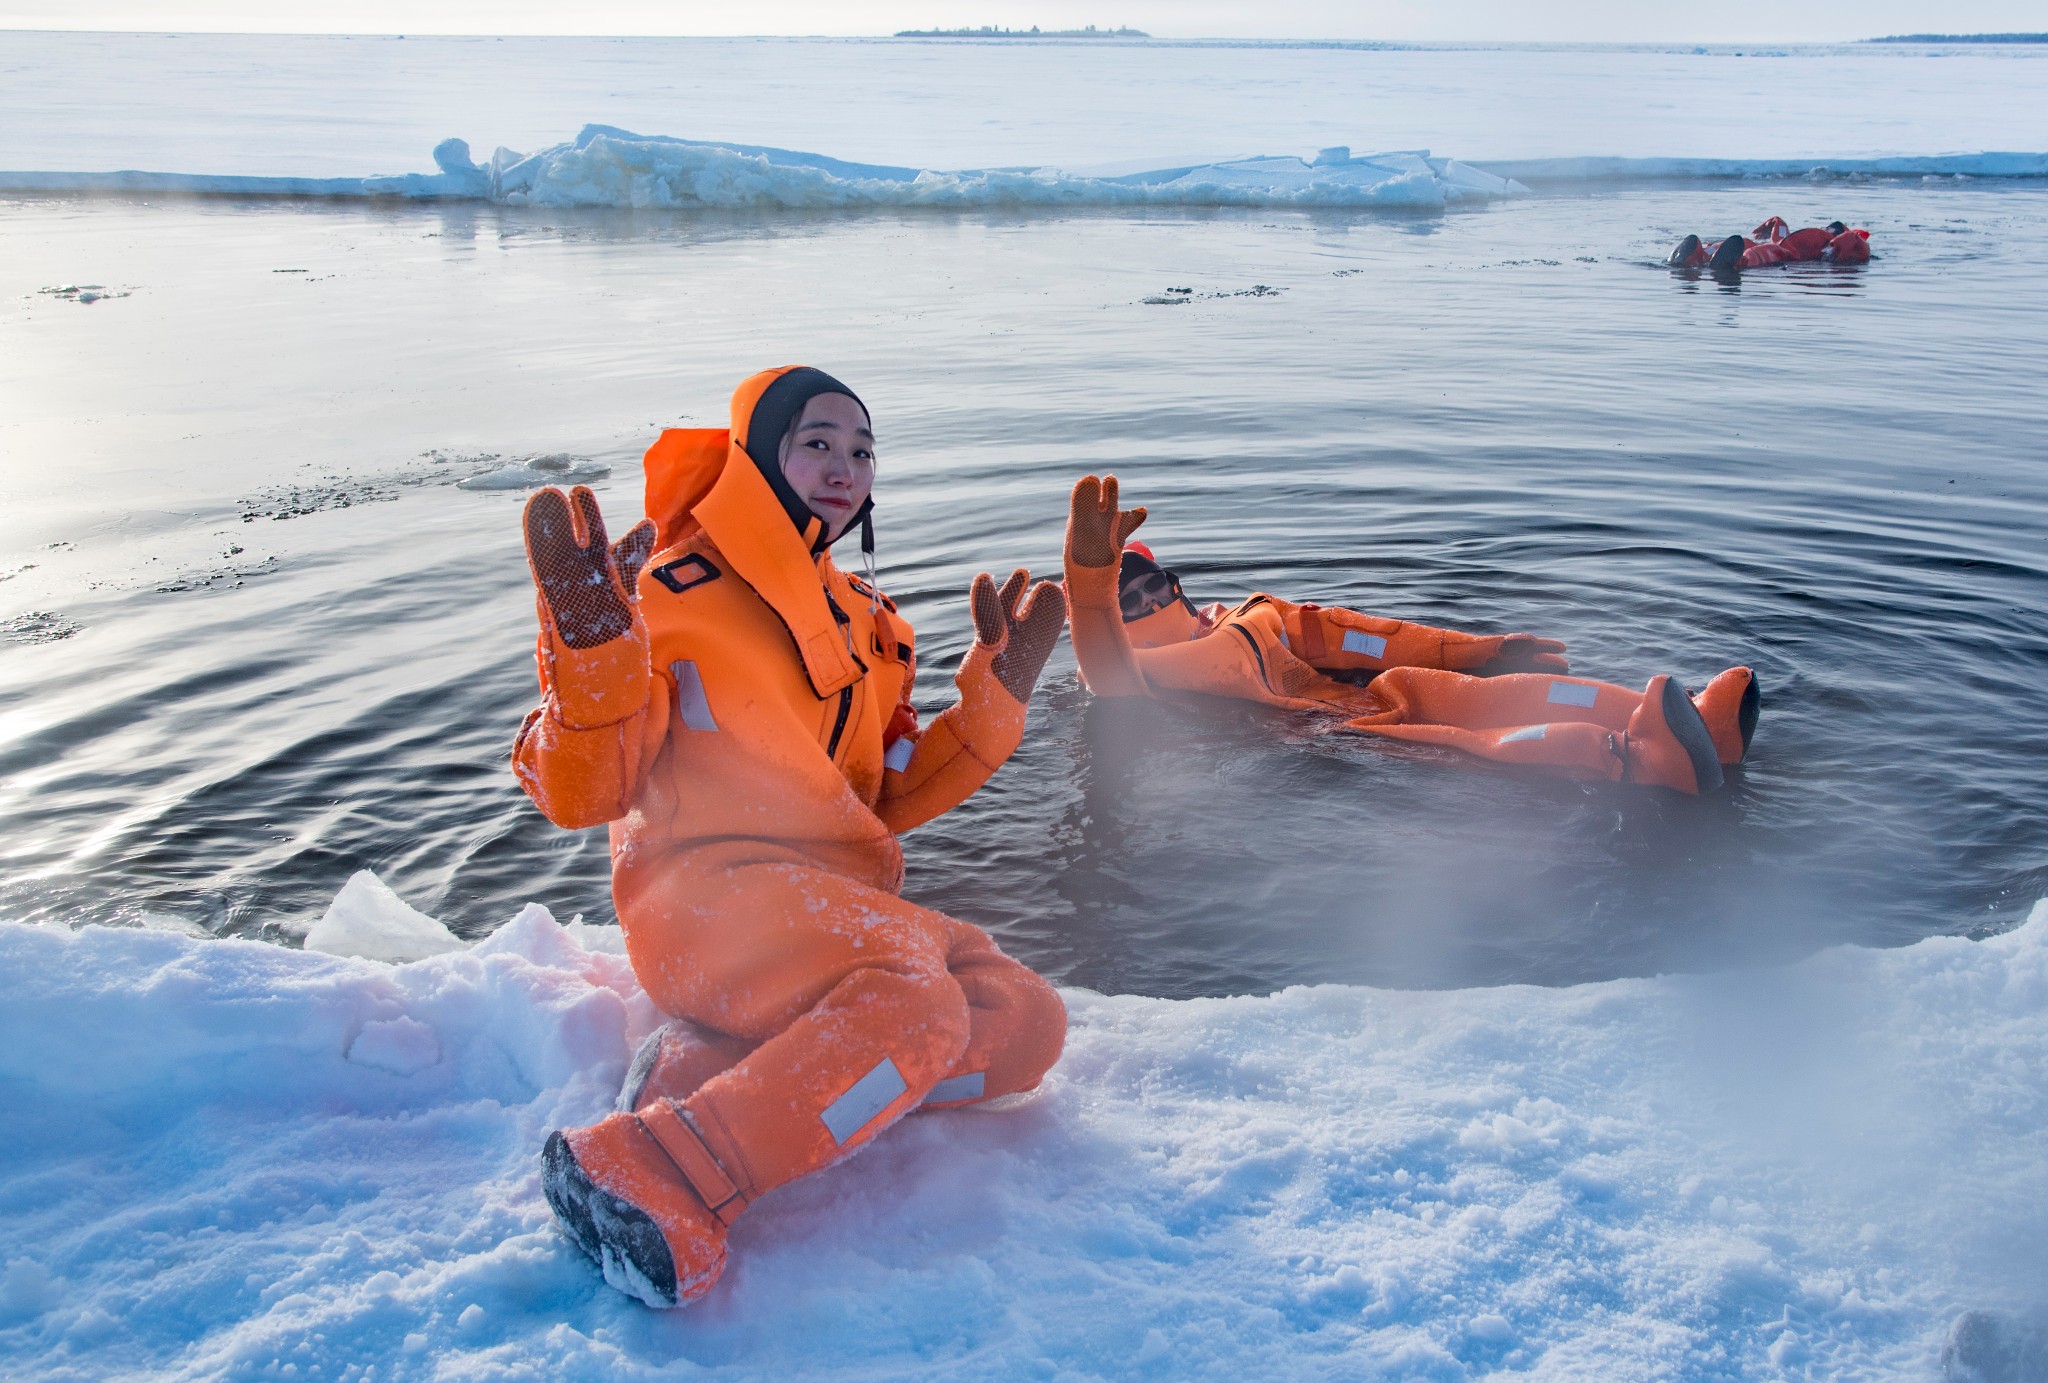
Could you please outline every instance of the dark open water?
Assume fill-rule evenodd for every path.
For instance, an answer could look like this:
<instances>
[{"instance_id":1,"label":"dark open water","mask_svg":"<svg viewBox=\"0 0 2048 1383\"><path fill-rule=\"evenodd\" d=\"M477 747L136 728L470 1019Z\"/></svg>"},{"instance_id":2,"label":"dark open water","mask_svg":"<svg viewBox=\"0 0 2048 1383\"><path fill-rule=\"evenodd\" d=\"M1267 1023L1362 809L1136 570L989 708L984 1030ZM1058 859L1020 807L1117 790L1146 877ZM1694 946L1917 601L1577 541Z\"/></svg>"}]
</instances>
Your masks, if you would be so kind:
<instances>
[{"instance_id":1,"label":"dark open water","mask_svg":"<svg viewBox=\"0 0 2048 1383\"><path fill-rule=\"evenodd\" d=\"M1694 684L1738 660L1758 668L1767 699L1751 761L1706 802L1519 777L1338 736L1250 707L1089 704L1063 645L1039 694L1021 755L969 805L908 838L911 897L991 927L1014 953L1066 984L1181 997L1326 981L1432 986L1569 981L1767 960L1843 940L1882 945L2013 925L2048 888L2048 270L2048 192L2027 188L1753 184L1545 198L1450 216L1250 213L709 219L621 213L32 201L0 206L0 872L0 914L49 920L144 922L288 939L361 867L472 937L536 898L563 915L609 916L603 834L557 832L524 802L504 755L533 687L517 496L453 489L484 453L573 452L611 463L607 513L636 513L639 451L662 423L721 421L729 387L758 366L802 358L843 374L873 405L881 433L883 578L918 623L932 708L969 634L962 592L975 569L1056 568L1066 489L1084 471L1113 469L1156 517L1145 533L1199 599L1273 593L1483 630L1525 629L1569 640L1577 672L1634 684L1667 670ZM1680 233L1743 230L1769 213L1870 225L1878 263L1758 272L1734 288L1655 267ZM36 290L88 281L133 293L85 307ZM1170 285L1197 290L1189 306L1145 305Z\"/></svg>"}]
</instances>

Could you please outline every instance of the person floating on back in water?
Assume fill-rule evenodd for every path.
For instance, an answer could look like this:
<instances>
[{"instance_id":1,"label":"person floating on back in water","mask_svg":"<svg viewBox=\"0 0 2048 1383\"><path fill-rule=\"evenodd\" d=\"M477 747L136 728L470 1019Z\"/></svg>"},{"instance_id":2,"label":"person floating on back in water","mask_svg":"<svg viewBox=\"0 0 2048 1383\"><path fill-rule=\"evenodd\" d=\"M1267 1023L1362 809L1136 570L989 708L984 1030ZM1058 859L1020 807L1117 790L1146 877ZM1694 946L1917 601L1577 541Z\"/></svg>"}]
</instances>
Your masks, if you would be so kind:
<instances>
[{"instance_id":1,"label":"person floating on back in water","mask_svg":"<svg viewBox=\"0 0 2048 1383\"><path fill-rule=\"evenodd\" d=\"M1145 545L1129 541L1147 511L1118 509L1118 480L1088 476L1073 491L1064 558L1071 633L1083 680L1100 697L1200 693L1338 715L1350 731L1453 748L1494 762L1528 766L1575 779L1646 784L1695 795L1721 787L1724 766L1740 762L1753 736L1760 700L1756 678L1748 667L1727 668L1691 698L1668 676L1653 677L1643 692L1570 676L1563 643L1522 634L1477 635L1255 595L1235 607L1196 608Z\"/></svg>"},{"instance_id":2,"label":"person floating on back in water","mask_svg":"<svg viewBox=\"0 0 2048 1383\"><path fill-rule=\"evenodd\" d=\"M538 596L541 703L523 722L512 756L521 784L551 822L574 829L610 822L614 900L634 974L671 1021L635 1057L615 1113L591 1126L554 1132L543 1150L543 1190L558 1219L614 1286L654 1306L676 1306L709 1290L724 1268L728 1225L761 1194L848 1156L912 1109L963 1105L1034 1088L1061 1053L1067 1020L1059 994L975 927L903 900L901 834L960 803L1002 765L1021 741L1027 700L1065 621L1061 590L1018 569L1000 588L984 573L969 591L976 637L955 678L959 701L920 730L910 696L916 662L911 628L881 591L833 565L830 544L857 527L869 552L874 440L866 407L842 384L817 369L791 367L754 374L733 395L730 429L667 430L646 454L646 520L612 546L590 490L541 490L525 508L525 541Z\"/></svg>"},{"instance_id":3,"label":"person floating on back in water","mask_svg":"<svg viewBox=\"0 0 2048 1383\"><path fill-rule=\"evenodd\" d=\"M1870 258L1869 232L1834 221L1824 228L1808 228L1792 231L1783 219L1773 216L1753 230L1748 238L1736 234L1718 242L1703 242L1698 235L1687 235L1666 261L1671 268L1707 268L1717 273L1729 273L1787 263L1822 261L1844 264L1866 263Z\"/></svg>"}]
</instances>

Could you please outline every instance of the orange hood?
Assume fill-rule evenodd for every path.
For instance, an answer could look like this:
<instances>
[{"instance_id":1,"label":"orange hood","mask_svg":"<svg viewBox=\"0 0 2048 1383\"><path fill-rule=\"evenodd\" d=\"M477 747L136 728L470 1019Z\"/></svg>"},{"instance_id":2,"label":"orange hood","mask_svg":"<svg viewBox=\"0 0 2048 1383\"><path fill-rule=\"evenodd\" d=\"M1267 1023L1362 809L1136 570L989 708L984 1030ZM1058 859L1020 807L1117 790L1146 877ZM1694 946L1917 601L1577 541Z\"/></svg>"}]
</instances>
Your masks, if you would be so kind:
<instances>
[{"instance_id":1,"label":"orange hood","mask_svg":"<svg viewBox=\"0 0 2048 1383\"><path fill-rule=\"evenodd\" d=\"M799 374L796 392L848 392L827 375L796 365L759 372L741 383L733 396L730 429L666 429L645 455L646 513L657 525L657 551L666 551L702 532L740 578L753 588L787 625L817 696L834 695L866 672L833 610L819 568L828 561L825 520L784 498L788 487L771 484L772 462L765 467L748 447L749 431L773 412L794 416L771 405L788 400L788 385L763 409L764 398L778 381ZM813 388L819 378L831 387Z\"/></svg>"}]
</instances>

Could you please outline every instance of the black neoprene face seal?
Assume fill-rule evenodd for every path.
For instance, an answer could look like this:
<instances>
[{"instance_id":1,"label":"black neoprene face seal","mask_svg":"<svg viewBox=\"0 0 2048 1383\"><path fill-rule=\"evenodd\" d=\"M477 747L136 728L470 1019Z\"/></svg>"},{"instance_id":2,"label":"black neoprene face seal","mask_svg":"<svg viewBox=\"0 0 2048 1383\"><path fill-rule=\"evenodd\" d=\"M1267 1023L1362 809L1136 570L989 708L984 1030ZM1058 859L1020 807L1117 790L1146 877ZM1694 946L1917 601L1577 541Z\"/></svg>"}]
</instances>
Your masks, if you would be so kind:
<instances>
[{"instance_id":1,"label":"black neoprene face seal","mask_svg":"<svg viewBox=\"0 0 2048 1383\"><path fill-rule=\"evenodd\" d=\"M780 468L780 442L811 399L823 394L841 394L851 399L867 413L866 406L853 391L828 373L811 367L797 367L780 376L765 389L748 422L745 448L799 533L806 532L816 516L789 485ZM846 528L848 532L866 520L872 506L872 496ZM813 543L814 552L820 550L830 541L822 528Z\"/></svg>"},{"instance_id":2,"label":"black neoprene face seal","mask_svg":"<svg viewBox=\"0 0 2048 1383\"><path fill-rule=\"evenodd\" d=\"M1186 597L1176 574L1138 551L1126 548L1119 559L1119 610L1125 621L1141 618L1177 601L1187 605L1192 613L1193 607Z\"/></svg>"},{"instance_id":3,"label":"black neoprene face seal","mask_svg":"<svg viewBox=\"0 0 2048 1383\"><path fill-rule=\"evenodd\" d=\"M1119 594L1120 613L1126 621L1141 618L1181 598L1177 580L1164 569L1138 573L1120 583Z\"/></svg>"}]
</instances>

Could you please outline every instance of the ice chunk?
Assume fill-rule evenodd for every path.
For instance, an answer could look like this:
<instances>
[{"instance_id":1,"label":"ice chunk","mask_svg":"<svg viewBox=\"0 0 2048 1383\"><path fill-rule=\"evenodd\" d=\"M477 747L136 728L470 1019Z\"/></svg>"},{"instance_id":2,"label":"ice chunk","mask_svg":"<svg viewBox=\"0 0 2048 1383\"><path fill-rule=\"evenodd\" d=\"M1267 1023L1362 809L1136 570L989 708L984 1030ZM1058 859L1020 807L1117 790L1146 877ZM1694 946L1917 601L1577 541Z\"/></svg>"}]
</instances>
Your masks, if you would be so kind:
<instances>
[{"instance_id":1,"label":"ice chunk","mask_svg":"<svg viewBox=\"0 0 2048 1383\"><path fill-rule=\"evenodd\" d=\"M612 469L609 465L566 453L527 456L458 481L456 487L471 490L525 490L553 484L573 484L586 483L608 477Z\"/></svg>"},{"instance_id":2,"label":"ice chunk","mask_svg":"<svg viewBox=\"0 0 2048 1383\"><path fill-rule=\"evenodd\" d=\"M544 905L528 902L510 921L477 944L472 950L479 956L502 954L517 955L537 966L570 970L578 970L584 958L583 951L569 936Z\"/></svg>"},{"instance_id":3,"label":"ice chunk","mask_svg":"<svg viewBox=\"0 0 2048 1383\"><path fill-rule=\"evenodd\" d=\"M447 138L436 145L432 155L436 166L445 174L463 176L477 175L481 171L472 159L468 143L460 138Z\"/></svg>"},{"instance_id":4,"label":"ice chunk","mask_svg":"<svg viewBox=\"0 0 2048 1383\"><path fill-rule=\"evenodd\" d=\"M1070 206L1380 206L1432 209L1456 202L1518 195L1523 189L1505 179L1456 175L1424 150L1351 157L1348 147L1325 148L1312 163L1293 155L1129 167L1127 171L1005 167L951 170L856 164L808 152L644 135L593 124L569 142L524 155L500 148L488 167L492 199L513 205L726 208Z\"/></svg>"},{"instance_id":5,"label":"ice chunk","mask_svg":"<svg viewBox=\"0 0 2048 1383\"><path fill-rule=\"evenodd\" d=\"M355 873L304 938L305 949L334 955L403 963L466 948L466 944L434 919L409 906L369 869Z\"/></svg>"},{"instance_id":6,"label":"ice chunk","mask_svg":"<svg viewBox=\"0 0 2048 1383\"><path fill-rule=\"evenodd\" d=\"M54 296L87 305L104 299L124 298L130 295L128 290L113 290L97 284L64 284L41 288L39 294Z\"/></svg>"}]
</instances>

